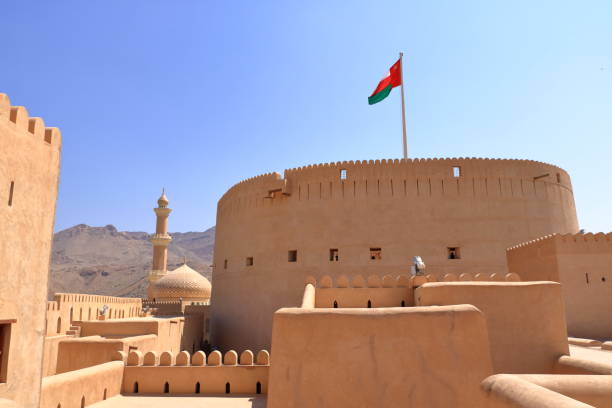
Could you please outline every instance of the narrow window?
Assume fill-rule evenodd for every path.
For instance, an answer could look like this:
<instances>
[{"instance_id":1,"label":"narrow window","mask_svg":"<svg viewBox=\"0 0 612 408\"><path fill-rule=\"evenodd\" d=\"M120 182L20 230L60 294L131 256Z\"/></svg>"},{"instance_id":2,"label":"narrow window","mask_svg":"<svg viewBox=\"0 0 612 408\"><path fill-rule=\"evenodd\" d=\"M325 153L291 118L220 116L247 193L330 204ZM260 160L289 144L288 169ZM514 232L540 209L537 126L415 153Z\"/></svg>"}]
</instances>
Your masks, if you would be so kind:
<instances>
[{"instance_id":1,"label":"narrow window","mask_svg":"<svg viewBox=\"0 0 612 408\"><path fill-rule=\"evenodd\" d=\"M61 408L61 403L58 403L57 408Z\"/></svg>"},{"instance_id":2,"label":"narrow window","mask_svg":"<svg viewBox=\"0 0 612 408\"><path fill-rule=\"evenodd\" d=\"M585 273L586 284L587 282L587 284L591 283L589 281L589 277L588 273Z\"/></svg>"},{"instance_id":3,"label":"narrow window","mask_svg":"<svg viewBox=\"0 0 612 408\"><path fill-rule=\"evenodd\" d=\"M103 392L103 400L106 400L107 398L107 389L105 388Z\"/></svg>"},{"instance_id":4,"label":"narrow window","mask_svg":"<svg viewBox=\"0 0 612 408\"><path fill-rule=\"evenodd\" d=\"M338 249L330 249L329 255L329 259L331 262L335 262L339 261L339 253Z\"/></svg>"},{"instance_id":5,"label":"narrow window","mask_svg":"<svg viewBox=\"0 0 612 408\"><path fill-rule=\"evenodd\" d=\"M371 300L368 300L367 304L367 308L371 308L372 306Z\"/></svg>"},{"instance_id":6,"label":"narrow window","mask_svg":"<svg viewBox=\"0 0 612 408\"><path fill-rule=\"evenodd\" d=\"M460 259L460 248L458 247L447 247L447 251L448 259Z\"/></svg>"},{"instance_id":7,"label":"narrow window","mask_svg":"<svg viewBox=\"0 0 612 408\"><path fill-rule=\"evenodd\" d=\"M342 180L346 180L347 178L347 170L345 169L341 169L340 172L340 179Z\"/></svg>"},{"instance_id":8,"label":"narrow window","mask_svg":"<svg viewBox=\"0 0 612 408\"><path fill-rule=\"evenodd\" d=\"M169 393L170 387L169 388L169 383L167 382L165 382L164 387L164 393Z\"/></svg>"},{"instance_id":9,"label":"narrow window","mask_svg":"<svg viewBox=\"0 0 612 408\"><path fill-rule=\"evenodd\" d=\"M370 248L370 259L373 260L380 260L382 257L382 252L381 248Z\"/></svg>"},{"instance_id":10,"label":"narrow window","mask_svg":"<svg viewBox=\"0 0 612 408\"><path fill-rule=\"evenodd\" d=\"M7 381L8 361L11 330L11 324L1 324L0 327L0 383L6 383Z\"/></svg>"},{"instance_id":11,"label":"narrow window","mask_svg":"<svg viewBox=\"0 0 612 408\"><path fill-rule=\"evenodd\" d=\"M200 384L198 381L195 386L195 393L198 394L200 393Z\"/></svg>"},{"instance_id":12,"label":"narrow window","mask_svg":"<svg viewBox=\"0 0 612 408\"><path fill-rule=\"evenodd\" d=\"M81 408L84 408L85 406L85 398L86 397L82 396L81 403Z\"/></svg>"},{"instance_id":13,"label":"narrow window","mask_svg":"<svg viewBox=\"0 0 612 408\"><path fill-rule=\"evenodd\" d=\"M288 253L288 262L297 262L297 250L289 250Z\"/></svg>"},{"instance_id":14,"label":"narrow window","mask_svg":"<svg viewBox=\"0 0 612 408\"><path fill-rule=\"evenodd\" d=\"M258 381L256 384L256 394L261 394L261 383Z\"/></svg>"},{"instance_id":15,"label":"narrow window","mask_svg":"<svg viewBox=\"0 0 612 408\"><path fill-rule=\"evenodd\" d=\"M227 382L225 388L225 392L226 394L230 394L230 384L231 383Z\"/></svg>"},{"instance_id":16,"label":"narrow window","mask_svg":"<svg viewBox=\"0 0 612 408\"><path fill-rule=\"evenodd\" d=\"M14 187L14 181L11 181L9 191L8 206L12 206L13 197Z\"/></svg>"},{"instance_id":17,"label":"narrow window","mask_svg":"<svg viewBox=\"0 0 612 408\"><path fill-rule=\"evenodd\" d=\"M561 178L560 173L557 173L556 175L557 183L561 183Z\"/></svg>"},{"instance_id":18,"label":"narrow window","mask_svg":"<svg viewBox=\"0 0 612 408\"><path fill-rule=\"evenodd\" d=\"M61 333L61 318L58 318L57 322L57 326L56 331L58 334Z\"/></svg>"},{"instance_id":19,"label":"narrow window","mask_svg":"<svg viewBox=\"0 0 612 408\"><path fill-rule=\"evenodd\" d=\"M133 388L133 393L138 393L139 391L139 386L138 382L135 382Z\"/></svg>"},{"instance_id":20,"label":"narrow window","mask_svg":"<svg viewBox=\"0 0 612 408\"><path fill-rule=\"evenodd\" d=\"M405 302L403 299L401 302L401 307L405 307Z\"/></svg>"},{"instance_id":21,"label":"narrow window","mask_svg":"<svg viewBox=\"0 0 612 408\"><path fill-rule=\"evenodd\" d=\"M254 264L254 260L253 257L247 257L246 260L246 266L251 266Z\"/></svg>"},{"instance_id":22,"label":"narrow window","mask_svg":"<svg viewBox=\"0 0 612 408\"><path fill-rule=\"evenodd\" d=\"M334 308L338 308L338 304L336 300L334 300L333 305Z\"/></svg>"},{"instance_id":23,"label":"narrow window","mask_svg":"<svg viewBox=\"0 0 612 408\"><path fill-rule=\"evenodd\" d=\"M457 178L461 176L461 167L457 166L454 166L453 169L453 177Z\"/></svg>"},{"instance_id":24,"label":"narrow window","mask_svg":"<svg viewBox=\"0 0 612 408\"><path fill-rule=\"evenodd\" d=\"M224 261L224 269L227 269L228 264L228 260L226 258Z\"/></svg>"}]
</instances>

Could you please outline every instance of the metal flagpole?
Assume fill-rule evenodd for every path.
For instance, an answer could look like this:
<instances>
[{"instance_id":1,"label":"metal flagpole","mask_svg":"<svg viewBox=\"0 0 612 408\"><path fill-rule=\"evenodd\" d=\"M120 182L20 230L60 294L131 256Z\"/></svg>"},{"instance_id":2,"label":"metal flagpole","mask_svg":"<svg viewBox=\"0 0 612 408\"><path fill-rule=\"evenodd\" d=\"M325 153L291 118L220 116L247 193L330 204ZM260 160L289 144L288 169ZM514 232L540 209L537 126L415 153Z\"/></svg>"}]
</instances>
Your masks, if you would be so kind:
<instances>
[{"instance_id":1,"label":"metal flagpole","mask_svg":"<svg viewBox=\"0 0 612 408\"><path fill-rule=\"evenodd\" d=\"M402 119L403 141L403 158L406 159L408 158L408 152L407 141L406 128L405 109L404 92L403 69L403 53L401 52L399 53L400 61L400 68L401 90L402 114Z\"/></svg>"}]
</instances>

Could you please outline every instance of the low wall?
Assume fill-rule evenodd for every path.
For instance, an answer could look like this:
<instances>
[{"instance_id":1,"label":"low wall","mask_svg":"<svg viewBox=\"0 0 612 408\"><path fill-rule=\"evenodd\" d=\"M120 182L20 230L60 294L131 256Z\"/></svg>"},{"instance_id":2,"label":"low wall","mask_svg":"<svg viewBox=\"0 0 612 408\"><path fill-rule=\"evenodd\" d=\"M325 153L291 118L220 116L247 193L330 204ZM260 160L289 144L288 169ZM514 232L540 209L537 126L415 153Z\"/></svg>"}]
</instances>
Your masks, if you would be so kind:
<instances>
[{"instance_id":1,"label":"low wall","mask_svg":"<svg viewBox=\"0 0 612 408\"><path fill-rule=\"evenodd\" d=\"M144 352L152 350L156 350L158 336L150 334L113 340L95 336L80 338L67 339L60 342L57 354L57 364L56 373L62 373L102 364L113 360L113 357L117 351L121 351L128 352L134 350L140 350Z\"/></svg>"},{"instance_id":2,"label":"low wall","mask_svg":"<svg viewBox=\"0 0 612 408\"><path fill-rule=\"evenodd\" d=\"M59 345L62 341L73 338L72 336L62 335L58 335L56 336L46 336L44 340L43 365L42 375L43 377L52 375L56 374L57 366L57 360Z\"/></svg>"},{"instance_id":3,"label":"low wall","mask_svg":"<svg viewBox=\"0 0 612 408\"><path fill-rule=\"evenodd\" d=\"M485 379L482 384L483 391L486 396L486 408L593 408L594 407L558 393L538 385L518 376L509 374L498 374Z\"/></svg>"},{"instance_id":4,"label":"low wall","mask_svg":"<svg viewBox=\"0 0 612 408\"><path fill-rule=\"evenodd\" d=\"M312 309L290 308L281 309L274 314L272 343L275 363L270 366L270 388L267 408L294 407L344 407L349 406L372 407L473 407L482 406L484 395L480 389L480 382L492 373L486 326L483 314L471 304L439 307L366 309Z\"/></svg>"},{"instance_id":5,"label":"low wall","mask_svg":"<svg viewBox=\"0 0 612 408\"><path fill-rule=\"evenodd\" d=\"M207 360L205 355L201 350L192 356L186 351L176 354L169 352L158 353L154 352L143 354L139 352L131 352L127 359L127 363L124 373L122 390L123 394L167 394L172 395L183 394L266 394L268 390L269 354L265 351L260 352L255 360L252 352L247 350L241 354L240 359L235 351L228 351L222 359L221 352L215 351L210 354Z\"/></svg>"},{"instance_id":6,"label":"low wall","mask_svg":"<svg viewBox=\"0 0 612 408\"><path fill-rule=\"evenodd\" d=\"M45 377L42 381L42 388L40 408L81 408L114 396L120 394L124 367L123 361L114 361L92 367L66 373Z\"/></svg>"},{"instance_id":7,"label":"low wall","mask_svg":"<svg viewBox=\"0 0 612 408\"><path fill-rule=\"evenodd\" d=\"M140 298L126 298L107 296L65 293L59 293L54 295L54 300L47 302L47 315L46 313L47 327L46 332L47 336L62 334L69 330L71 325L77 321L88 321L97 319L101 308L105 305L109 307L107 314L107 319L135 317L140 315L142 308L142 302Z\"/></svg>"},{"instance_id":8,"label":"low wall","mask_svg":"<svg viewBox=\"0 0 612 408\"><path fill-rule=\"evenodd\" d=\"M494 371L498 373L551 373L559 357L569 353L563 301L560 284L553 282L450 282L446 283L427 283L415 290L416 303L423 306L435 305L472 304L483 312L486 319Z\"/></svg>"}]
</instances>

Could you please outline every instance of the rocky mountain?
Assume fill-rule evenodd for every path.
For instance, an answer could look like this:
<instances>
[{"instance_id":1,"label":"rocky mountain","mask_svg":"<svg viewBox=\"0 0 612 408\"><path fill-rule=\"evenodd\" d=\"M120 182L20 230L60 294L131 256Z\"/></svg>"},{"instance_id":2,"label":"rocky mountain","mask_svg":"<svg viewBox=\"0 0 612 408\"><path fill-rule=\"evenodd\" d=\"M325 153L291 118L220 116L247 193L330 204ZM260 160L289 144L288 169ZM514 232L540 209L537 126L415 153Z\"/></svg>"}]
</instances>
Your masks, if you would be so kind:
<instances>
[{"instance_id":1,"label":"rocky mountain","mask_svg":"<svg viewBox=\"0 0 612 408\"><path fill-rule=\"evenodd\" d=\"M112 225L101 227L93 227L81 224L58 232L54 235L51 271L49 285L49 297L58 292L82 293L119 296L128 296L143 297L146 292L146 277L151 267L152 249L148 233L138 232L119 231ZM168 261L168 269L172 270L182 264L185 258L188 265L210 279L215 232L214 227L202 232L171 233L173 240L169 246Z\"/></svg>"}]
</instances>

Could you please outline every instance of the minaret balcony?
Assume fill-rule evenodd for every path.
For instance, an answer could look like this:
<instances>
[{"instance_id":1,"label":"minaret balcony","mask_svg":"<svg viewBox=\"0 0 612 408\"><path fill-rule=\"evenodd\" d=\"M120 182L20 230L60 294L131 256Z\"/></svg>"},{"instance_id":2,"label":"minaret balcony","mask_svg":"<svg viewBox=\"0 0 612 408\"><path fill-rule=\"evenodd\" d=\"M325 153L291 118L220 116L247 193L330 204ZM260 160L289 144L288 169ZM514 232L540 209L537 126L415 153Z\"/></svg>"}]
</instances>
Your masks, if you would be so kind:
<instances>
[{"instance_id":1,"label":"minaret balcony","mask_svg":"<svg viewBox=\"0 0 612 408\"><path fill-rule=\"evenodd\" d=\"M156 246L166 246L170 243L172 239L170 235L168 234L157 234L157 233L152 235L150 239L153 245Z\"/></svg>"}]
</instances>

